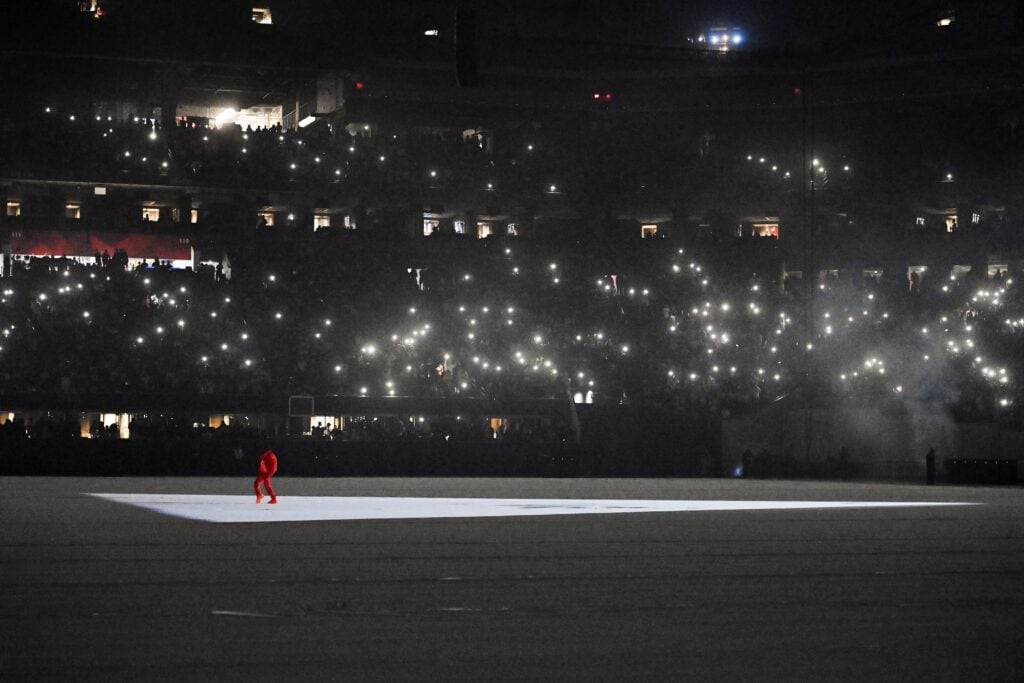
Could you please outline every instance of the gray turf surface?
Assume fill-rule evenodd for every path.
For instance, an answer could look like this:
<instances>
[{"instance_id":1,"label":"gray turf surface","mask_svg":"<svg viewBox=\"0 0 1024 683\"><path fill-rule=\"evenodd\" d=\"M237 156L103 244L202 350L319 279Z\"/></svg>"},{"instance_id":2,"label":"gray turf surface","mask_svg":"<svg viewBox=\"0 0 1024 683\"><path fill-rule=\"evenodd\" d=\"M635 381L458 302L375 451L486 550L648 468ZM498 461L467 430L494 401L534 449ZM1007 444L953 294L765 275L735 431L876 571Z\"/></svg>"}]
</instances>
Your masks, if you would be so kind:
<instances>
[{"instance_id":1,"label":"gray turf surface","mask_svg":"<svg viewBox=\"0 0 1024 683\"><path fill-rule=\"evenodd\" d=\"M1020 680L1024 677L1024 489L714 480L274 479L283 504L294 495L972 501L977 507L657 513L482 519L406 520L221 525L183 520L83 495L88 492L248 493L251 481L234 479L138 479L0 478L0 679L119 680L475 680L488 679L659 680L705 679Z\"/></svg>"}]
</instances>

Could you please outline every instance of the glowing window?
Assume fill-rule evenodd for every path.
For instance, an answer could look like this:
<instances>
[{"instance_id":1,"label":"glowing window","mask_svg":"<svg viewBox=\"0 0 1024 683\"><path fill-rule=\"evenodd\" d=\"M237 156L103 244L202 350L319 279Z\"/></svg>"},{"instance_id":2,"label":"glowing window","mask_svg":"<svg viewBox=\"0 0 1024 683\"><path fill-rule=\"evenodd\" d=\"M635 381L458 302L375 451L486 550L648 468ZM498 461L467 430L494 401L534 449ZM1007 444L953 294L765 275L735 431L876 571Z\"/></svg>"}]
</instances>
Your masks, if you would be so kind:
<instances>
[{"instance_id":1,"label":"glowing window","mask_svg":"<svg viewBox=\"0 0 1024 683\"><path fill-rule=\"evenodd\" d=\"M331 218L329 214L316 214L313 218L314 231L324 228L329 228L331 224Z\"/></svg>"},{"instance_id":2,"label":"glowing window","mask_svg":"<svg viewBox=\"0 0 1024 683\"><path fill-rule=\"evenodd\" d=\"M258 217L261 223L265 223L266 226L271 227L275 225L275 216L274 212L268 211L258 212Z\"/></svg>"},{"instance_id":3,"label":"glowing window","mask_svg":"<svg viewBox=\"0 0 1024 683\"><path fill-rule=\"evenodd\" d=\"M154 222L159 221L160 217L160 209L153 207L144 207L142 210L142 219L145 221L149 221Z\"/></svg>"},{"instance_id":4,"label":"glowing window","mask_svg":"<svg viewBox=\"0 0 1024 683\"><path fill-rule=\"evenodd\" d=\"M507 226L507 234L511 236L518 236L519 232L518 224L514 223L509 223Z\"/></svg>"},{"instance_id":5,"label":"glowing window","mask_svg":"<svg viewBox=\"0 0 1024 683\"><path fill-rule=\"evenodd\" d=\"M70 203L65 205L65 218L70 219L76 220L81 218L81 208L79 204L75 203Z\"/></svg>"},{"instance_id":6,"label":"glowing window","mask_svg":"<svg viewBox=\"0 0 1024 683\"><path fill-rule=\"evenodd\" d=\"M199 220L199 213L197 209L190 209L190 223L197 224Z\"/></svg>"},{"instance_id":7,"label":"glowing window","mask_svg":"<svg viewBox=\"0 0 1024 683\"><path fill-rule=\"evenodd\" d=\"M641 227L642 234L642 238L647 239L645 238L653 237L657 234L658 230L658 226L655 224L646 224Z\"/></svg>"},{"instance_id":8,"label":"glowing window","mask_svg":"<svg viewBox=\"0 0 1024 683\"><path fill-rule=\"evenodd\" d=\"M6 204L6 215L9 217L17 217L21 215L21 211L22 209L20 201L8 201Z\"/></svg>"},{"instance_id":9,"label":"glowing window","mask_svg":"<svg viewBox=\"0 0 1024 683\"><path fill-rule=\"evenodd\" d=\"M454 230L456 234L465 234L465 221L461 220L455 220L454 223Z\"/></svg>"},{"instance_id":10,"label":"glowing window","mask_svg":"<svg viewBox=\"0 0 1024 683\"><path fill-rule=\"evenodd\" d=\"M271 9L268 7L252 7L252 22L263 25L273 25Z\"/></svg>"},{"instance_id":11,"label":"glowing window","mask_svg":"<svg viewBox=\"0 0 1024 683\"><path fill-rule=\"evenodd\" d=\"M759 237L766 237L779 238L779 225L774 223L755 223L753 226L753 235Z\"/></svg>"},{"instance_id":12,"label":"glowing window","mask_svg":"<svg viewBox=\"0 0 1024 683\"><path fill-rule=\"evenodd\" d=\"M493 234L493 227L491 223L485 222L479 222L477 225L477 237L481 239L485 238Z\"/></svg>"},{"instance_id":13,"label":"glowing window","mask_svg":"<svg viewBox=\"0 0 1024 683\"><path fill-rule=\"evenodd\" d=\"M438 230L439 225L439 221L435 219L424 219L423 224L423 235L428 236L432 234Z\"/></svg>"}]
</instances>

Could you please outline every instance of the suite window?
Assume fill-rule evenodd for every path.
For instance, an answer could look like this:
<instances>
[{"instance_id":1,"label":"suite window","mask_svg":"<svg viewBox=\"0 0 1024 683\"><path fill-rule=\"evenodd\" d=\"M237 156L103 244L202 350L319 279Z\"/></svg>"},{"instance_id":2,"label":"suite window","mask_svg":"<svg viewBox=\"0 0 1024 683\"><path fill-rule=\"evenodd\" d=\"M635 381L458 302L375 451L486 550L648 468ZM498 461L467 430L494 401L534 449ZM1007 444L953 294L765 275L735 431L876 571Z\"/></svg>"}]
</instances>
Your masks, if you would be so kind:
<instances>
[{"instance_id":1,"label":"suite window","mask_svg":"<svg viewBox=\"0 0 1024 683\"><path fill-rule=\"evenodd\" d=\"M753 235L757 237L769 237L779 239L779 225L775 223L756 223L752 225L753 231Z\"/></svg>"},{"instance_id":2,"label":"suite window","mask_svg":"<svg viewBox=\"0 0 1024 683\"><path fill-rule=\"evenodd\" d=\"M271 227L275 226L275 216L274 212L266 211L257 213L261 223L265 223L266 226Z\"/></svg>"},{"instance_id":3,"label":"suite window","mask_svg":"<svg viewBox=\"0 0 1024 683\"><path fill-rule=\"evenodd\" d=\"M331 224L331 218L329 214L315 214L313 218L313 226L315 231L325 228L329 228Z\"/></svg>"},{"instance_id":4,"label":"suite window","mask_svg":"<svg viewBox=\"0 0 1024 683\"><path fill-rule=\"evenodd\" d=\"M199 220L199 213L198 209L190 209L190 224L197 224Z\"/></svg>"},{"instance_id":5,"label":"suite window","mask_svg":"<svg viewBox=\"0 0 1024 683\"><path fill-rule=\"evenodd\" d=\"M160 209L153 207L144 207L142 210L142 217L144 221L154 222L159 221L160 217Z\"/></svg>"},{"instance_id":6,"label":"suite window","mask_svg":"<svg viewBox=\"0 0 1024 683\"><path fill-rule=\"evenodd\" d=\"M429 236L438 230L439 225L439 221L435 219L424 219L423 224L423 236Z\"/></svg>"},{"instance_id":7,"label":"suite window","mask_svg":"<svg viewBox=\"0 0 1024 683\"><path fill-rule=\"evenodd\" d=\"M70 203L65 205L65 218L75 220L81 219L81 208L79 204L75 203Z\"/></svg>"},{"instance_id":8,"label":"suite window","mask_svg":"<svg viewBox=\"0 0 1024 683\"><path fill-rule=\"evenodd\" d=\"M644 239L656 236L659 227L655 224L646 224L641 226L642 235L641 235Z\"/></svg>"},{"instance_id":9,"label":"suite window","mask_svg":"<svg viewBox=\"0 0 1024 683\"><path fill-rule=\"evenodd\" d=\"M22 207L20 201L7 201L6 206L6 215L9 217L16 217L21 216Z\"/></svg>"},{"instance_id":10,"label":"suite window","mask_svg":"<svg viewBox=\"0 0 1024 683\"><path fill-rule=\"evenodd\" d=\"M493 234L493 227L491 223L487 222L479 222L477 225L477 238L482 239L488 237Z\"/></svg>"}]
</instances>

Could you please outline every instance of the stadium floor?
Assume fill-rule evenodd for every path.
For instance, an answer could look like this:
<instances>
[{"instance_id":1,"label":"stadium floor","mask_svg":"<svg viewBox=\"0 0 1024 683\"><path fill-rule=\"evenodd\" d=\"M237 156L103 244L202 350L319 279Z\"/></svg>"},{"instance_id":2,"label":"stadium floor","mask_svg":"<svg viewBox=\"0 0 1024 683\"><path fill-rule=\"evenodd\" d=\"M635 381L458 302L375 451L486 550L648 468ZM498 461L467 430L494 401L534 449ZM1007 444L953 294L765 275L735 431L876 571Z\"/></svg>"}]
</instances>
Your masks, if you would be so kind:
<instances>
[{"instance_id":1,"label":"stadium floor","mask_svg":"<svg viewBox=\"0 0 1024 683\"><path fill-rule=\"evenodd\" d=\"M281 505L259 512L270 516L307 496L779 501L914 501L973 503L977 505L882 508L718 510L519 516L217 523L187 519L87 494L110 493L182 494L222 496L250 494L250 480L195 478L0 478L0 679L149 680L283 680L677 679L854 679L1019 680L1024 662L1024 489L732 480L402 479L295 479L275 477Z\"/></svg>"}]
</instances>

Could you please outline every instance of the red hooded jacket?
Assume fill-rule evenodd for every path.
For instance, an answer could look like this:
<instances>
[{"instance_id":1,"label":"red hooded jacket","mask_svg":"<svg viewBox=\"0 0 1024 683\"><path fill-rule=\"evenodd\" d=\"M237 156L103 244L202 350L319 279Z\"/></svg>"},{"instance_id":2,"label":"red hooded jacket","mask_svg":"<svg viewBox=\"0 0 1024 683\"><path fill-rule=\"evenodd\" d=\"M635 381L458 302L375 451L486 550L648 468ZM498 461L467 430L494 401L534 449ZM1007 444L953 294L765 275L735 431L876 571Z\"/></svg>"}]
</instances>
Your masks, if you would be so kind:
<instances>
[{"instance_id":1,"label":"red hooded jacket","mask_svg":"<svg viewBox=\"0 0 1024 683\"><path fill-rule=\"evenodd\" d=\"M273 451L268 449L260 457L259 476L262 478L273 476L276 472L277 468L277 459L276 455Z\"/></svg>"}]
</instances>

